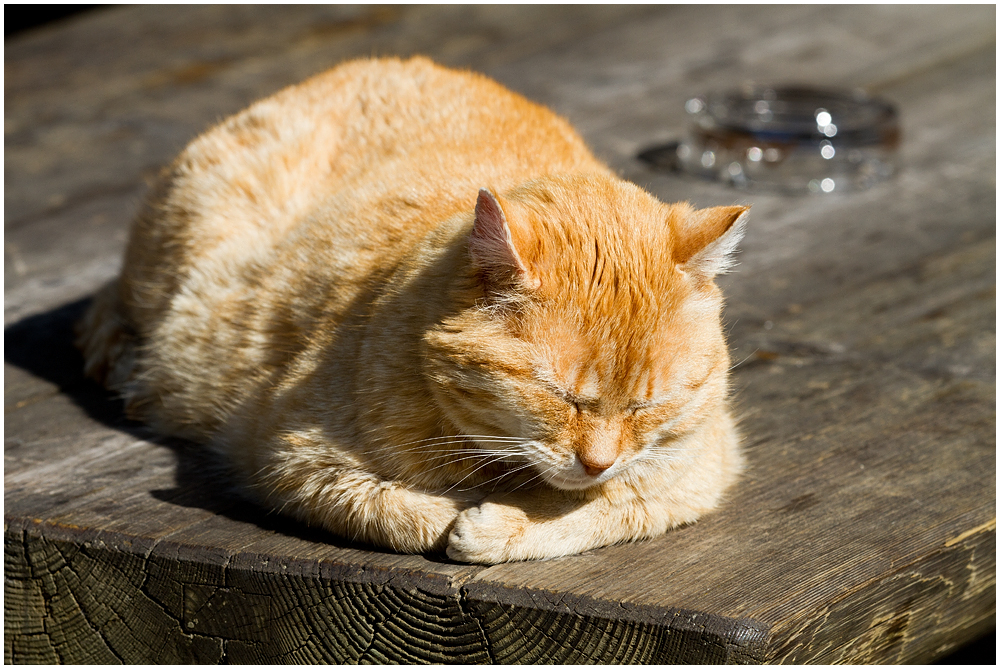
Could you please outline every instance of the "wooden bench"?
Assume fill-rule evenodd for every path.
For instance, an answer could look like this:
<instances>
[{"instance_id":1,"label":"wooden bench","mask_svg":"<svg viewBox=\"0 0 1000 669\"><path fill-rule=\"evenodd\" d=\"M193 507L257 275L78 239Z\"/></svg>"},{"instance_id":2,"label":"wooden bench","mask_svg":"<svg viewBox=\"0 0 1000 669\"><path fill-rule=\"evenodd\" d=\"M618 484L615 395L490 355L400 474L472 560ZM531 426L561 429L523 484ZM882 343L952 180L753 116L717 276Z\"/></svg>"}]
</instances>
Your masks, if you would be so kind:
<instances>
[{"instance_id":1,"label":"wooden bench","mask_svg":"<svg viewBox=\"0 0 1000 669\"><path fill-rule=\"evenodd\" d=\"M103 9L5 41L5 661L10 662L695 662L928 662L992 630L995 619L995 7L767 7L213 7L147 6ZM457 564L437 556L402 556L354 545L234 500L195 447L159 438L122 417L120 403L82 376L70 329L90 294L117 271L129 221L150 175L209 124L256 99L351 56L424 53L446 64L478 69L567 116L609 164L665 201L687 199L701 206L752 201L751 223L736 273L724 278L735 397L750 466L720 511L660 539L551 561L482 567ZM650 171L634 156L682 130L686 98L751 80L865 87L898 103L904 125L898 177L865 193L803 197L733 191L724 186Z\"/></svg>"}]
</instances>

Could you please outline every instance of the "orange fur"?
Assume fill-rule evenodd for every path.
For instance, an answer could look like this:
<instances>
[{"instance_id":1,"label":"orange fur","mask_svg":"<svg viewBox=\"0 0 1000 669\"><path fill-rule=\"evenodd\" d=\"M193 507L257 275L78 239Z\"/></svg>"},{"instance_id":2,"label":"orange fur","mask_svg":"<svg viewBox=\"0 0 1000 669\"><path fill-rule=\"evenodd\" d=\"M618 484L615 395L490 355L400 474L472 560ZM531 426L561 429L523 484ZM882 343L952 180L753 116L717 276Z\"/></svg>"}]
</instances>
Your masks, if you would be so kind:
<instances>
[{"instance_id":1,"label":"orange fur","mask_svg":"<svg viewBox=\"0 0 1000 669\"><path fill-rule=\"evenodd\" d=\"M201 441L222 454L256 500L338 534L405 551L445 550L455 559L487 563L555 556L660 534L713 508L741 468L736 435L726 404L728 357L720 326L721 295L711 279L725 267L742 230L744 207L695 210L686 204L667 205L614 175L593 157L567 122L478 74L449 70L417 58L352 61L262 101L198 137L166 171L134 223L121 278L104 290L79 328L88 371L124 393L128 411L163 432Z\"/></svg>"}]
</instances>

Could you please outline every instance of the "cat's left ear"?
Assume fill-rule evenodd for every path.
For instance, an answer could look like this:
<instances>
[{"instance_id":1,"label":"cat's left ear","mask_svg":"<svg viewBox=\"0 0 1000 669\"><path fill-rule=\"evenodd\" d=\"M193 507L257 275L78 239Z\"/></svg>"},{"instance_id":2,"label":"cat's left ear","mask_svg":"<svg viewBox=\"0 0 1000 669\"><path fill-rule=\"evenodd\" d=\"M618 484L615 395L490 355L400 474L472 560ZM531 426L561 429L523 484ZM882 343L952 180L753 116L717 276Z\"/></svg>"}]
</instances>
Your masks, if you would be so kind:
<instances>
[{"instance_id":1,"label":"cat's left ear","mask_svg":"<svg viewBox=\"0 0 1000 669\"><path fill-rule=\"evenodd\" d=\"M537 287L538 281L532 276L517 250L512 237L510 227L500 202L488 189L480 189L475 210L475 220L469 241L469 249L475 263L490 281L497 282L512 278L531 288Z\"/></svg>"},{"instance_id":2,"label":"cat's left ear","mask_svg":"<svg viewBox=\"0 0 1000 669\"><path fill-rule=\"evenodd\" d=\"M728 270L734 263L733 255L738 244L744 234L749 206L723 206L698 210L690 213L674 226L676 237L674 247L674 259L686 273L705 282Z\"/></svg>"}]
</instances>

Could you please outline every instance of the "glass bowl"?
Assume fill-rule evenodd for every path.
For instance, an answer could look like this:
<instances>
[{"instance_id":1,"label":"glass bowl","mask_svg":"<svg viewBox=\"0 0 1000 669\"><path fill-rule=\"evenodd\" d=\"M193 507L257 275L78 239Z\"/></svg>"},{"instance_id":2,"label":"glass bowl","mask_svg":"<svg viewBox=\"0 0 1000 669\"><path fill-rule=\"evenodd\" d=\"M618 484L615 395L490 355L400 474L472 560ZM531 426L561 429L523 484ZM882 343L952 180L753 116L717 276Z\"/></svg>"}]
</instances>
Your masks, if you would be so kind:
<instances>
[{"instance_id":1,"label":"glass bowl","mask_svg":"<svg viewBox=\"0 0 1000 669\"><path fill-rule=\"evenodd\" d=\"M895 169L894 156L901 137L896 110L890 103L862 93L791 86L750 86L738 91L688 99L685 107L692 120L691 128L676 149L677 165L686 172L727 182L741 188L762 188L781 191L825 193L863 190L891 176Z\"/></svg>"}]
</instances>

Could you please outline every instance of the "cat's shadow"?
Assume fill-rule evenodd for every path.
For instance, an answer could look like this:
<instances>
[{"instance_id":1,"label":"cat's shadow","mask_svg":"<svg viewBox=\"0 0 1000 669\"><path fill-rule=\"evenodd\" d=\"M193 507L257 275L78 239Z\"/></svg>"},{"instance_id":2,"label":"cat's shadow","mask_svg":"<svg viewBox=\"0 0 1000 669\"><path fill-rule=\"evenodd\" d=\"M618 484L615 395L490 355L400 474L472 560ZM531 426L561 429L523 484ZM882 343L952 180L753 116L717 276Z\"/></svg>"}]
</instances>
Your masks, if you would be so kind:
<instances>
[{"instance_id":1,"label":"cat's shadow","mask_svg":"<svg viewBox=\"0 0 1000 669\"><path fill-rule=\"evenodd\" d=\"M170 504L204 510L281 534L337 547L381 551L340 538L321 530L266 510L241 498L235 491L235 486L223 467L196 444L180 439L159 437L141 423L130 420L125 416L123 401L99 384L83 375L83 357L73 344L75 323L83 314L92 299L84 298L23 319L6 327L4 331L4 356L6 362L58 386L60 393L71 400L92 419L109 427L169 449L176 458L174 487L151 490L149 494L156 499ZM448 560L442 556L427 556L432 560Z\"/></svg>"}]
</instances>

